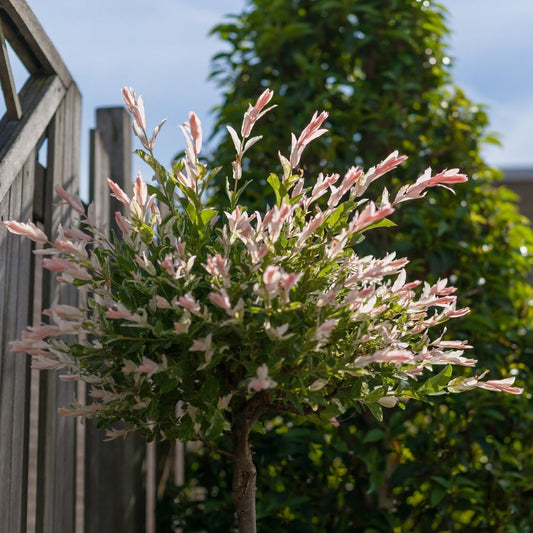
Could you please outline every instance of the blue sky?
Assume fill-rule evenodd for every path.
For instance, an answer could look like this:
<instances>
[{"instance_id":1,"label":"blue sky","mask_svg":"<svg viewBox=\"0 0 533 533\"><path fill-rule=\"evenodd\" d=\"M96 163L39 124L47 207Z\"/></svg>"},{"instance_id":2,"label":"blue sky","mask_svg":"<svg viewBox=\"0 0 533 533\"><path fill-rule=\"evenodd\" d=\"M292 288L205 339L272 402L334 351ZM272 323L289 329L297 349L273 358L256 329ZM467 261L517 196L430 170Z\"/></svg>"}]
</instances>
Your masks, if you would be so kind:
<instances>
[{"instance_id":1,"label":"blue sky","mask_svg":"<svg viewBox=\"0 0 533 533\"><path fill-rule=\"evenodd\" d=\"M99 106L117 105L121 103L120 89L125 85L131 86L144 97L148 123L154 126L163 118L169 118L158 139L157 154L165 164L184 143L177 125L187 119L188 111L193 110L201 117L206 132L210 132L212 121L208 111L220 101L219 92L213 83L207 81L210 57L221 49L222 44L214 38L207 38L208 31L228 13L239 13L247 2L242 0L93 0L86 2L72 0L27 0L66 63L83 95L83 142L82 176L87 174L88 129L94 126L94 109ZM449 11L449 23L452 29L450 52L455 80L475 102L487 104L493 130L499 132L504 148L488 148L484 154L490 163L497 166L533 166L533 93L531 89L533 73L533 44L531 40L531 25L533 21L533 2L529 0L514 0L504 3L499 0L442 0ZM135 169L143 167L135 163Z\"/></svg>"},{"instance_id":2,"label":"blue sky","mask_svg":"<svg viewBox=\"0 0 533 533\"><path fill-rule=\"evenodd\" d=\"M473 101L486 104L493 129L499 133L504 148L490 148L485 153L487 160L497 166L533 166L533 63L533 44L531 29L533 22L533 2L529 0L513 0L506 2L499 0L446 0L441 3L449 9L449 21L452 29L451 42L451 54L454 59L453 71L456 82L462 87Z\"/></svg>"}]
</instances>

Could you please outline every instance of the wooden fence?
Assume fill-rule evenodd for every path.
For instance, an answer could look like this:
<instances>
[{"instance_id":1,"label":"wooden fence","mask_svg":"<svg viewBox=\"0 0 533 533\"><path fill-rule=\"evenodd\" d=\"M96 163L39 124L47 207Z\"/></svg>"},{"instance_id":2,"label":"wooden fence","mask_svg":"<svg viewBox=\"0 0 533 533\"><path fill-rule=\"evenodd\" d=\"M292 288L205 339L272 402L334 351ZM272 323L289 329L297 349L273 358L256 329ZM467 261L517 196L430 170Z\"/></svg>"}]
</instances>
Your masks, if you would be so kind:
<instances>
[{"instance_id":1,"label":"wooden fence","mask_svg":"<svg viewBox=\"0 0 533 533\"><path fill-rule=\"evenodd\" d=\"M73 419L58 415L57 409L70 401L75 393L82 399L86 392L76 383L63 381L54 373L31 371L27 356L9 353L8 342L19 337L24 327L40 316L41 310L57 302L75 303L75 293L59 286L49 272L43 272L28 240L9 235L2 225L0 229L0 533L154 533L156 458L154 446L147 447L141 438L133 438L123 441L103 442L103 435L92 423L82 424ZM35 220L50 235L59 222L70 225L71 210L53 207L61 202L53 188L59 184L71 193L78 193L81 97L76 85L54 47L24 0L0 0L0 81L7 111L0 121L0 220ZM98 222L111 225L118 206L109 200L106 178L110 177L126 189L131 179L131 138L129 117L123 108L102 108L96 112L96 128L91 132L90 195L96 201ZM29 79L17 94L6 47L7 40L30 74Z\"/></svg>"}]
</instances>

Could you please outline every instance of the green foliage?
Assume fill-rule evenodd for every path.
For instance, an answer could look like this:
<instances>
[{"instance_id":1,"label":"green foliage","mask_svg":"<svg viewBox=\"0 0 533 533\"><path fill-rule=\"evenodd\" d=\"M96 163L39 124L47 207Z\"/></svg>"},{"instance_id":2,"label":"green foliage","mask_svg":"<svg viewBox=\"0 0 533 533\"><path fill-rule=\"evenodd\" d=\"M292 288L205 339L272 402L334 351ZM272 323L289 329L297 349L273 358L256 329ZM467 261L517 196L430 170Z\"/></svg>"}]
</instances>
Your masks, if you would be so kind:
<instances>
[{"instance_id":1,"label":"green foliage","mask_svg":"<svg viewBox=\"0 0 533 533\"><path fill-rule=\"evenodd\" d=\"M284 174L269 177L277 198L275 206L250 215L236 202L243 192L241 163L245 153L260 137L249 138L256 121L267 112L273 93L266 89L244 116L240 134L228 127L237 155L232 167L234 189L228 191L229 207L222 213L205 205L204 193L214 173L198 160L203 137L199 121L192 111L183 130L187 143L184 161L168 172L154 157L153 148L159 125L148 141L142 100L130 89L124 89L125 100L135 119L132 127L146 150L136 152L154 170L158 186L149 186L138 175L131 199L113 180L107 180L113 195L127 207L125 214L115 213L121 235L95 224L93 206L86 212L80 201L58 186L55 191L78 212L83 231L58 227L58 238L52 241L32 223L4 222L8 230L47 244L43 268L60 273L58 281L75 285L80 295L79 307L55 305L45 311L54 324L28 327L12 348L32 355L40 369L68 369L70 379L90 383L91 404L81 406L76 400L62 413L96 419L100 428L126 421L125 429L108 429L110 439L139 429L149 438L214 441L224 433L243 440L233 447L233 465L239 467L236 448L247 450L250 430L258 429L265 413L305 415L316 424L352 409L359 411L366 406L379 421L383 418L382 407L393 407L411 399L424 400L442 391L457 393L478 387L521 394L511 381L482 382L481 376L453 378L450 364L473 367L477 361L461 356L470 346L463 340L447 341L428 332L454 318L464 316L469 309L457 309L455 291L444 279L431 283L407 283L406 260L390 253L382 259L357 254L354 247L369 228L392 227L385 219L403 202L423 198L430 188L466 182L467 177L454 170L433 175L429 169L415 183L401 187L392 198L386 188L376 203L362 197L371 183L399 166L405 159L395 152L366 172L351 166L342 177L338 174L319 178L313 187L304 187L304 178L294 171L306 146L327 131L321 127L328 113L315 114L298 138L294 137L289 158L280 155ZM446 367L434 377L427 377L442 365ZM67 333L76 337L67 343L63 338Z\"/></svg>"},{"instance_id":2,"label":"green foliage","mask_svg":"<svg viewBox=\"0 0 533 533\"><path fill-rule=\"evenodd\" d=\"M249 175L254 181L248 191L248 201L252 203L264 195L265 163L276 159L278 139L285 139L289 128L296 132L305 126L305 118L318 109L329 110L332 136L316 142L302 165L310 178L322 169L321 161L328 161L333 169L351 162L367 165L384 158L395 148L410 157L408 172L411 177L431 166L460 162L470 168L482 166L477 149L488 120L484 111L470 102L460 90L450 85L451 79L446 65L450 62L441 39L447 32L440 7L427 7L415 0L396 2L389 0L354 1L350 0L312 1L255 0L249 3L243 14L214 28L213 32L229 44L230 49L215 56L212 76L224 90L224 103L217 109L217 128L238 122L240 109L255 98L258 85L269 87L277 93L282 116L266 116L259 133L268 132L249 165ZM233 159L231 140L225 139L219 144L213 156L216 161L229 162Z\"/></svg>"},{"instance_id":3,"label":"green foliage","mask_svg":"<svg viewBox=\"0 0 533 533\"><path fill-rule=\"evenodd\" d=\"M500 173L488 167L479 155L483 142L495 142L487 132L488 118L482 106L472 103L460 88L453 85L445 42L447 32L444 8L432 2L381 0L252 0L243 12L212 30L230 49L215 56L212 75L224 91L224 103L216 109L218 125L236 124L241 107L254 99L259 85L274 89L281 112L266 117L256 133L264 136L251 161L243 161L244 179L251 179L242 200L253 208L268 195L268 172L280 139L289 143L288 128L297 133L315 109L332 111L327 123L334 135L315 141L301 165L310 181L327 161L336 169L339 161L363 164L379 160L396 148L410 157L397 176L400 183L419 175L427 165L460 169L472 179L457 188L457 197L439 194L394 216L395 232L376 231L357 248L374 254L391 248L410 258L409 272L416 277L448 277L459 286L460 302L473 310L461 323L450 324L449 333L473 343L476 357L496 374L506 368L531 390L531 288L529 282L533 237L527 221L517 212L515 195L499 185ZM269 464L273 478L260 480L260 501L266 511L264 525L278 519L277 528L284 531L332 531L327 525L339 521L334 531L428 531L530 531L533 459L530 394L520 399L483 394L439 399L439 407L407 404L407 413L393 413L381 425L358 413L344 415L340 428L309 429L306 441L291 449L291 436L279 429L255 440L257 461ZM347 474L329 494L327 473L340 458ZM213 155L217 163L234 159L230 140L221 140ZM305 503L292 502L289 515L284 515L282 500L298 493ZM305 520L311 508L318 518L311 525ZM215 181L215 204L221 186ZM320 461L316 461L317 447L321 449Z\"/></svg>"},{"instance_id":4,"label":"green foliage","mask_svg":"<svg viewBox=\"0 0 533 533\"><path fill-rule=\"evenodd\" d=\"M243 191L241 183L243 157L259 137L249 138L256 121L265 113L274 93L266 89L244 116L240 134L228 127L237 155L232 167L233 189L227 188L229 206L222 216L206 205L204 192L217 170L210 171L198 158L203 138L199 121L193 112L183 130L187 143L184 160L168 172L154 157L153 148L159 125L148 141L142 100L130 89L124 89L125 101L134 118L133 129L146 150L137 152L154 170L158 186L149 186L138 175L131 198L113 181L107 180L114 196L128 208L114 217L122 235L96 224L92 205L87 212L79 200L57 186L56 193L80 215L80 229L58 227L57 239L51 240L31 222L4 221L7 230L44 244L42 267L59 273L58 281L76 286L80 296L78 307L56 304L44 311L52 323L27 327L11 349L32 355L34 368L66 370L65 378L88 383L91 402L83 406L74 400L62 414L93 418L113 439L139 429L149 439L202 441L212 446L223 437L230 437L233 474L232 493L241 531L255 531L255 471L250 449L250 432L261 434L284 433L290 427L281 420L264 424L265 415L294 415L291 422L338 426L335 417L368 412L381 422L384 407L404 407L414 400L430 401L434 396L480 388L520 395L523 389L512 386L515 378L482 381L483 374L452 377L452 364L472 368L477 362L462 355L470 347L465 340L443 340L441 325L466 314L469 309L457 309L455 291L444 278L433 283L407 282L406 260L391 253L380 259L355 251L367 229L395 226L385 220L405 201L423 198L431 188L463 183L468 179L456 169L433 174L429 168L415 183L403 185L392 197L386 188L376 202L363 197L371 184L406 160L395 152L366 172L353 166L343 174L321 175L310 188L296 168L307 145L327 131L321 127L328 113L315 114L298 137L293 135L289 157L279 156L284 173L269 180L277 199L274 206L251 215L237 202ZM321 482L336 492L335 501L341 510L347 501L342 490L358 480L349 473L349 463L336 454ZM378 490L385 478L374 462L382 457L377 447L387 432L373 428L359 436L359 445L374 444L367 493ZM280 510L266 498L260 512L264 518L274 511L283 524L295 523L295 509L312 501L306 494L284 502ZM265 484L275 483L275 492L285 491L274 475L283 458L275 463ZM332 525L331 517L316 516L312 523ZM178 504L196 492L188 487L178 496ZM341 514L336 528L347 528L351 519ZM322 455L320 446L311 448L313 465ZM196 517L193 505L178 524ZM201 507L217 509L218 501L210 500ZM112 429L114 422L126 423L121 429ZM442 500L440 492L430 497L432 501ZM334 441L332 434L323 438L326 443ZM230 477L221 474L219 484Z\"/></svg>"},{"instance_id":5,"label":"green foliage","mask_svg":"<svg viewBox=\"0 0 533 533\"><path fill-rule=\"evenodd\" d=\"M531 517L530 502L533 495L532 471L530 463L531 446L520 437L527 433L533 420L525 398L511 398L505 403L500 396L482 393L484 423L481 429L475 419L480 413L471 394L461 408L465 410L460 416L454 399L440 398L433 417L427 410L411 409L407 413L386 411L385 425L377 426L371 417L358 415L355 425L352 419L342 417L340 427L326 426L318 433L313 425L300 425L287 431L286 420L273 419L265 436L255 438L254 455L258 470L258 531L274 531L326 533L333 531L351 532L418 531L492 531L500 533L530 531ZM170 488L166 495L164 515L179 520L185 531L227 531L233 516L228 494L231 485L227 460L215 454L195 451L185 455L189 481L184 488Z\"/></svg>"}]
</instances>

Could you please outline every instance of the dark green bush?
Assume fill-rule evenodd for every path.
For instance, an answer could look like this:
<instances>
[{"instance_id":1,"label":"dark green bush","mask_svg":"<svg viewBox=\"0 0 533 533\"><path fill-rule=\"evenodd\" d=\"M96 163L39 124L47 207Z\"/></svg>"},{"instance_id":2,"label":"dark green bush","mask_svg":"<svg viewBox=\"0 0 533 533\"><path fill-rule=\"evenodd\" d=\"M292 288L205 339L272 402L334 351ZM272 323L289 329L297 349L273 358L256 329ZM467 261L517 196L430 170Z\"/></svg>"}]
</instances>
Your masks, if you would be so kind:
<instances>
[{"instance_id":1,"label":"dark green bush","mask_svg":"<svg viewBox=\"0 0 533 533\"><path fill-rule=\"evenodd\" d=\"M338 428L331 425L318 429L307 424L286 433L286 424L297 424L297 420L273 420L262 439L255 439L258 468L258 514L260 531L312 532L404 532L451 531L529 532L533 521L533 448L531 350L532 291L529 282L533 236L527 220L518 213L515 195L500 185L500 173L486 164L479 153L484 142L495 142L486 132L489 120L483 107L475 104L453 83L445 41L447 32L444 8L433 2L410 0L250 0L242 14L213 29L230 49L215 56L212 76L224 90L224 102L217 110L217 126L240 123L242 105L254 101L263 86L273 88L280 111L266 116L256 133L265 137L257 146L244 179L252 179L245 201L252 210L265 193L266 171L277 158L279 139L291 126L297 135L315 110L329 110L332 136L317 140L301 162L310 180L325 159L331 163L331 171L342 171L352 165L379 161L395 149L410 157L397 174L398 181L416 178L428 165L437 170L458 167L470 176L470 181L457 187L457 195L444 194L401 210L393 243L383 237L362 244L360 253L392 248L411 259L409 276L429 278L450 277L458 288L461 306L471 306L471 315L450 325L454 337L469 339L481 367L493 369L496 377L510 371L527 390L522 397L477 392L437 399L431 406L408 406L407 411L389 412L382 424L359 414L347 414ZM185 531L228 531L231 518L229 465L220 458L206 453L187 457L187 486L170 496L167 514L180 521ZM217 164L230 163L234 152L229 138L223 138L211 157ZM205 497L195 504L193 496L195 485L205 487ZM223 180L215 185L214 203L223 191Z\"/></svg>"}]
</instances>

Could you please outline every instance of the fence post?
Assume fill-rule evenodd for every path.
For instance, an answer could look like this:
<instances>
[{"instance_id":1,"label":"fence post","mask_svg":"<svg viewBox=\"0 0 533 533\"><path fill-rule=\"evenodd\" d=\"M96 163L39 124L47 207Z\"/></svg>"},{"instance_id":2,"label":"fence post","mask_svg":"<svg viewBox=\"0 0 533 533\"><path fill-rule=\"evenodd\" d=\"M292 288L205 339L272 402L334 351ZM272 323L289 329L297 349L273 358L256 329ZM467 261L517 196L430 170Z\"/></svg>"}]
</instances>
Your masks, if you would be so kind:
<instances>
[{"instance_id":1,"label":"fence post","mask_svg":"<svg viewBox=\"0 0 533 533\"><path fill-rule=\"evenodd\" d=\"M146 457L146 443L141 435L134 434L127 439L104 442L104 433L98 430L92 421L87 421L85 445L85 533L145 533L145 491L143 487L143 469ZM91 149L90 158L90 200L95 202L97 223L115 227L114 212L121 210L121 204L109 198L109 189L105 178L110 178L127 192L131 189L131 137L130 118L123 107L99 108L96 113L96 127L90 134Z\"/></svg>"},{"instance_id":2,"label":"fence post","mask_svg":"<svg viewBox=\"0 0 533 533\"><path fill-rule=\"evenodd\" d=\"M95 206L99 211L98 215L102 217L98 222L109 223L115 228L114 213L122 210L123 206L119 201L109 196L109 188L106 182L106 178L112 179L129 195L132 189L131 162L132 142L130 120L128 113L123 107L107 107L96 109L96 129L90 131L90 191L91 201L95 200ZM105 212L100 206L107 206Z\"/></svg>"},{"instance_id":3,"label":"fence post","mask_svg":"<svg viewBox=\"0 0 533 533\"><path fill-rule=\"evenodd\" d=\"M26 531L27 446L28 442L29 361L23 354L14 354L9 351L8 342L19 337L20 331L29 321L31 313L31 295L28 290L32 283L31 270L31 243L9 234L2 228L0 235L0 530L16 532ZM0 202L0 220L24 220L31 216L33 193L33 156L28 161L12 184L9 191Z\"/></svg>"},{"instance_id":4,"label":"fence post","mask_svg":"<svg viewBox=\"0 0 533 533\"><path fill-rule=\"evenodd\" d=\"M76 421L72 418L59 415L57 409L70 403L75 393L75 383L61 381L56 372L41 372L39 379L39 424L36 529L36 533L71 533L75 528L76 460ZM44 225L47 235L54 235L60 222L66 227L72 225L72 210L66 206L59 208L60 200L54 189L58 184L70 193L76 194L78 190L81 111L81 96L76 86L72 85L68 90L49 127L48 140L48 164L43 192L45 201ZM70 286L58 283L51 272L45 271L43 275L42 309L57 303L77 305L77 291Z\"/></svg>"}]
</instances>

